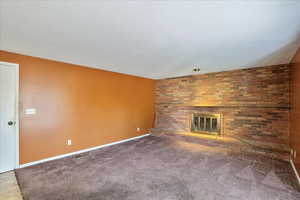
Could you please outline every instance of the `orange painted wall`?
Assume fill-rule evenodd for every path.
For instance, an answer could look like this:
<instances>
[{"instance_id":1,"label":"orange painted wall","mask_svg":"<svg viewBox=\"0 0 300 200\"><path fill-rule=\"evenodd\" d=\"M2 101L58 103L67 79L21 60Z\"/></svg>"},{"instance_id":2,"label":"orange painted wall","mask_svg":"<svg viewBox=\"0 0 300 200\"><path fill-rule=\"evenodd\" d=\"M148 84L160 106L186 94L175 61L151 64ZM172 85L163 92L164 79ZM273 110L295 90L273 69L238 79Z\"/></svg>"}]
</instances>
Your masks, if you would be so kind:
<instances>
[{"instance_id":1,"label":"orange painted wall","mask_svg":"<svg viewBox=\"0 0 300 200\"><path fill-rule=\"evenodd\" d=\"M292 61L290 65L291 67L291 98L291 102L290 123L290 145L297 153L297 157L293 159L296 167L298 171L299 174L300 172L300 49L298 49L298 50Z\"/></svg>"},{"instance_id":2,"label":"orange painted wall","mask_svg":"<svg viewBox=\"0 0 300 200\"><path fill-rule=\"evenodd\" d=\"M129 138L147 133L149 128L153 127L154 113L154 92L155 82L154 80L100 70L59 62L2 51L0 51L0 61L18 63L20 67L20 163L22 164L83 149L105 144ZM33 116L24 115L25 108L37 108L37 114ZM67 139L72 139L74 145L70 146L66 145ZM135 131L137 127L141 128L140 132Z\"/></svg>"}]
</instances>

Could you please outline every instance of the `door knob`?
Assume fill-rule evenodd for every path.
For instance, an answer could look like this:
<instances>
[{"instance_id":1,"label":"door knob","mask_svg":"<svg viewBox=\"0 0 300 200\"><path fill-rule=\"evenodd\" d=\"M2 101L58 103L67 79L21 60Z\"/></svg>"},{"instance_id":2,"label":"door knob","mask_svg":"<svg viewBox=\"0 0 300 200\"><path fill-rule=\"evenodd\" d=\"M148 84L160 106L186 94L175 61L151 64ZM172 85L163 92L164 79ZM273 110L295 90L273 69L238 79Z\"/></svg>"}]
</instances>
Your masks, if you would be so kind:
<instances>
[{"instance_id":1,"label":"door knob","mask_svg":"<svg viewBox=\"0 0 300 200\"><path fill-rule=\"evenodd\" d=\"M8 124L10 126L14 125L14 122L13 121L9 121Z\"/></svg>"}]
</instances>

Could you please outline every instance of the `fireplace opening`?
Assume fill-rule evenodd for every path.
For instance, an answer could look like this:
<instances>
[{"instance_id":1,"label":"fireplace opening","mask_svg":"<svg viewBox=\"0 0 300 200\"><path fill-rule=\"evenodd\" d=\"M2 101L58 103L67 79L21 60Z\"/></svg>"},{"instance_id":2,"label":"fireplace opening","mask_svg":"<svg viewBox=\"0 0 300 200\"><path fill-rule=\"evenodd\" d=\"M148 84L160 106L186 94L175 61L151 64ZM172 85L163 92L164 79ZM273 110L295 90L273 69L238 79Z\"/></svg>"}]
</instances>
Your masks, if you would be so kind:
<instances>
[{"instance_id":1,"label":"fireplace opening","mask_svg":"<svg viewBox=\"0 0 300 200\"><path fill-rule=\"evenodd\" d=\"M191 132L200 133L211 134L216 135L220 135L221 131L221 116L220 114L216 114L198 113L194 113L192 117Z\"/></svg>"}]
</instances>

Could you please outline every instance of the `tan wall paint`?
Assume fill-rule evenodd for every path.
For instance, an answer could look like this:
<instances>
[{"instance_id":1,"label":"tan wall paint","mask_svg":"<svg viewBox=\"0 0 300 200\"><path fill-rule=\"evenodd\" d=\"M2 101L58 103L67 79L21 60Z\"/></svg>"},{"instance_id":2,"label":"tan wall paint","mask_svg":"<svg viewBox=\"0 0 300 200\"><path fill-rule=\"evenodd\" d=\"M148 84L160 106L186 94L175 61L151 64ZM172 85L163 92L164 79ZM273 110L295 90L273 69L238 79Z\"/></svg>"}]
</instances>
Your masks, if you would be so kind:
<instances>
[{"instance_id":1,"label":"tan wall paint","mask_svg":"<svg viewBox=\"0 0 300 200\"><path fill-rule=\"evenodd\" d=\"M147 130L153 126L154 114L154 92L155 82L154 80L100 70L28 56L2 51L0 51L0 61L18 63L20 67L20 163L23 164L58 155L113 142L144 134ZM24 115L25 108L36 108L38 113L34 116ZM66 142L70 138L73 142L73 146L67 146ZM137 127L141 128L140 132L135 131Z\"/></svg>"},{"instance_id":2,"label":"tan wall paint","mask_svg":"<svg viewBox=\"0 0 300 200\"><path fill-rule=\"evenodd\" d=\"M299 48L291 63L291 102L290 123L290 147L297 151L297 156L294 160L293 158L296 167L298 171L299 174L300 172L300 50Z\"/></svg>"}]
</instances>

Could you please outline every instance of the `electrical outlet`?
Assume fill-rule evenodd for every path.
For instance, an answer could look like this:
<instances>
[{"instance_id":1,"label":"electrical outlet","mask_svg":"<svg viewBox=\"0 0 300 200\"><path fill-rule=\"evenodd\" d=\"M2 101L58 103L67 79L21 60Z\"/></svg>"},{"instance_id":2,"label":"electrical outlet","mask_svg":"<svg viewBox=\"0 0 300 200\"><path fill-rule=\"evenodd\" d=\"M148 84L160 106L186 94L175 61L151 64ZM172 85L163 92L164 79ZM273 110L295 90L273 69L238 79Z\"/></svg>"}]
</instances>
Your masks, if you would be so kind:
<instances>
[{"instance_id":1,"label":"electrical outlet","mask_svg":"<svg viewBox=\"0 0 300 200\"><path fill-rule=\"evenodd\" d=\"M67 144L68 146L72 145L72 140L70 139L67 140Z\"/></svg>"},{"instance_id":2,"label":"electrical outlet","mask_svg":"<svg viewBox=\"0 0 300 200\"><path fill-rule=\"evenodd\" d=\"M28 108L26 109L25 110L25 115L36 115L36 108Z\"/></svg>"},{"instance_id":3,"label":"electrical outlet","mask_svg":"<svg viewBox=\"0 0 300 200\"><path fill-rule=\"evenodd\" d=\"M140 130L140 128L137 128L138 133Z\"/></svg>"}]
</instances>

